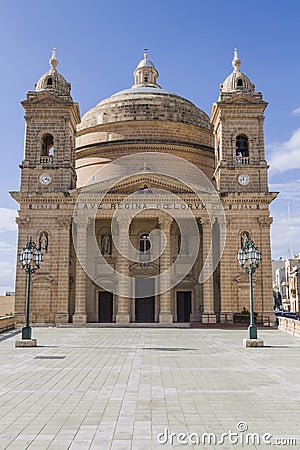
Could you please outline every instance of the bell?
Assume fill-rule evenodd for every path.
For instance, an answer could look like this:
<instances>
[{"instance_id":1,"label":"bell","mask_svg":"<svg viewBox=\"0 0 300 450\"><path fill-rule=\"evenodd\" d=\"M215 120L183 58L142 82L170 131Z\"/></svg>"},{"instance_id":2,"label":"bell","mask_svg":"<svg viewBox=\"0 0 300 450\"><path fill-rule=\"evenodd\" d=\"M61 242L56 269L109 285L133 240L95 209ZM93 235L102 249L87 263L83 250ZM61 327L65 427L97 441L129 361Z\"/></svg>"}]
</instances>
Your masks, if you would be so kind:
<instances>
[{"instance_id":1,"label":"bell","mask_svg":"<svg viewBox=\"0 0 300 450\"><path fill-rule=\"evenodd\" d=\"M238 136L236 139L236 150L243 153L248 151L248 140L246 136Z\"/></svg>"}]
</instances>

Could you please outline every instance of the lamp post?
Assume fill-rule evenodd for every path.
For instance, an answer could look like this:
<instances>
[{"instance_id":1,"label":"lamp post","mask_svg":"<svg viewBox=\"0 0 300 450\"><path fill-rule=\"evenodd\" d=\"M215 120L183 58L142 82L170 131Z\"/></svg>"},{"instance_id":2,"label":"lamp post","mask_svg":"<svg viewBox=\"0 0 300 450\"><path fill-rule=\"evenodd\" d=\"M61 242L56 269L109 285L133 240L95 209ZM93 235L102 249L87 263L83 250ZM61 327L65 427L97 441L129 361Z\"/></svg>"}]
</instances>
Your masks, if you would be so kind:
<instances>
[{"instance_id":1,"label":"lamp post","mask_svg":"<svg viewBox=\"0 0 300 450\"><path fill-rule=\"evenodd\" d=\"M22 340L31 340L31 333L32 331L29 323L30 315L30 296L31 280L31 276L35 271L39 269L43 261L41 251L32 240L31 236L25 247L20 254L19 260L27 274L27 281L26 304L26 325L22 329Z\"/></svg>"},{"instance_id":2,"label":"lamp post","mask_svg":"<svg viewBox=\"0 0 300 450\"><path fill-rule=\"evenodd\" d=\"M248 328L249 336L249 340L257 339L257 328L254 323L254 316L253 293L253 274L259 266L261 261L261 253L255 245L251 238L250 234L245 234L241 237L244 239L241 248L238 253L238 259L239 263L243 269L245 269L248 274L249 272L250 290L250 324Z\"/></svg>"}]
</instances>

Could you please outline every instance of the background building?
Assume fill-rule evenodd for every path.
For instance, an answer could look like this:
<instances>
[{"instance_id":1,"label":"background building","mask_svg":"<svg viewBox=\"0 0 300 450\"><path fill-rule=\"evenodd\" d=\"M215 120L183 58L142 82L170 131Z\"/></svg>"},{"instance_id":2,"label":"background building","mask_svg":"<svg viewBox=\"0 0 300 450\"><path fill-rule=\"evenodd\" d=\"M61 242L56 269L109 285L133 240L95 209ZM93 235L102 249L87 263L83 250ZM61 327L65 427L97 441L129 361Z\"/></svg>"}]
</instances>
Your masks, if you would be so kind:
<instances>
[{"instance_id":1,"label":"background building","mask_svg":"<svg viewBox=\"0 0 300 450\"><path fill-rule=\"evenodd\" d=\"M241 62L235 50L232 72L221 85L218 99L212 106L211 117L187 100L162 89L158 84L158 71L146 53L134 72L134 85L102 101L81 118L78 106L70 95L71 86L58 71L56 53L52 55L49 71L42 76L22 104L26 113L25 155L21 167L22 174L20 191L11 194L20 205L18 223L19 230L18 253L31 235L44 254L44 263L32 280L32 319L33 323L139 322L168 323L189 321L190 314L197 314L202 310L213 315L217 322L222 312L234 313L248 307L249 283L247 274L240 268L237 258L243 232L249 233L262 252L262 265L254 276L255 311L272 315L273 310L272 295L272 273L270 249L270 224L269 204L278 194L269 192L264 143L264 111L267 104L246 75L240 69ZM183 241L178 225L166 208L140 210L128 226L124 219L116 224L117 242L113 237L111 224L115 211L124 200L137 192L145 203L153 201L159 189L169 193L162 204L169 205L170 196L175 194L192 213L200 238L200 248L195 262L186 275L168 289L154 281L171 267L179 254L183 257L182 272L187 265L194 246L193 233ZM167 156L178 157L192 164L212 182L225 214L226 225L208 215L207 205L180 179L170 175L159 176L154 172L153 152L164 165L169 161ZM114 185L100 204L96 202L100 183L102 187L117 175L118 166L108 164L122 157L130 156L134 159L137 154L145 154L144 163L137 173ZM26 281L22 268L17 263L15 311L20 322L24 322ZM152 260L151 234L157 230L162 231L166 237L165 252ZM210 252L212 264L211 276L198 282ZM139 260L131 263L129 244L139 252ZM84 211L83 220L73 220L76 210ZM179 159L173 173L185 170ZM97 246L89 245L90 234L95 234ZM95 247L99 247L105 263L96 256ZM220 244L226 226L226 239L224 250ZM122 276L111 275L110 268ZM134 281L121 285L126 278Z\"/></svg>"},{"instance_id":2,"label":"background building","mask_svg":"<svg viewBox=\"0 0 300 450\"><path fill-rule=\"evenodd\" d=\"M300 312L300 273L299 269L300 265L300 255L295 255L294 258L291 258L284 261L273 261L272 263L275 270L275 279L273 279L273 287L275 291L279 291L281 295L282 299L282 309L293 312L298 313Z\"/></svg>"},{"instance_id":3,"label":"background building","mask_svg":"<svg viewBox=\"0 0 300 450\"><path fill-rule=\"evenodd\" d=\"M15 293L13 292L4 292L6 293L2 296L0 296L0 317L7 315L13 315L14 311L14 307Z\"/></svg>"}]
</instances>

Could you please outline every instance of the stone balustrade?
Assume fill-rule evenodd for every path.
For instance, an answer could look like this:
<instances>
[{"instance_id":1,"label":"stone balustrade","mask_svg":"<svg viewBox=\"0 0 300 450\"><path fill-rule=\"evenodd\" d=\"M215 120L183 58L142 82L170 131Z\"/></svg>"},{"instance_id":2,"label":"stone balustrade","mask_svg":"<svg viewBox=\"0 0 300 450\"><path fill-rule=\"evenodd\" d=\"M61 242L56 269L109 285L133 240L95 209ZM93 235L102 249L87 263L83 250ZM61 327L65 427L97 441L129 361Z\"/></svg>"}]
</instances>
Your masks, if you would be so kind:
<instances>
[{"instance_id":1,"label":"stone balustrade","mask_svg":"<svg viewBox=\"0 0 300 450\"><path fill-rule=\"evenodd\" d=\"M43 164L52 164L53 162L53 155L48 155L50 156L41 156L40 159L40 163Z\"/></svg>"},{"instance_id":2,"label":"stone balustrade","mask_svg":"<svg viewBox=\"0 0 300 450\"><path fill-rule=\"evenodd\" d=\"M279 317L279 325L278 330L285 332L294 336L300 337L300 321L288 318L283 317Z\"/></svg>"},{"instance_id":3,"label":"stone balustrade","mask_svg":"<svg viewBox=\"0 0 300 450\"><path fill-rule=\"evenodd\" d=\"M0 317L0 333L4 331L10 330L15 328L15 317L13 316L2 316L4 317Z\"/></svg>"}]
</instances>

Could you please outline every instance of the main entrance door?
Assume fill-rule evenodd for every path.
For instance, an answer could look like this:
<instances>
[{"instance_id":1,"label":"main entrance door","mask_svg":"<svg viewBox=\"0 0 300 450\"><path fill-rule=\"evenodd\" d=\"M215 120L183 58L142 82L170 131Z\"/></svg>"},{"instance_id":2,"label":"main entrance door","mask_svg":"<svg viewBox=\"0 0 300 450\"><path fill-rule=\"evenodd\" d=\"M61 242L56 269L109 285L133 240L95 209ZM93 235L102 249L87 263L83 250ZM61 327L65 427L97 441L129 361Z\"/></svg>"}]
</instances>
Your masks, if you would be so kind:
<instances>
[{"instance_id":1,"label":"main entrance door","mask_svg":"<svg viewBox=\"0 0 300 450\"><path fill-rule=\"evenodd\" d=\"M177 294L177 322L189 322L190 320L191 308L191 291L178 291Z\"/></svg>"},{"instance_id":2,"label":"main entrance door","mask_svg":"<svg viewBox=\"0 0 300 450\"><path fill-rule=\"evenodd\" d=\"M104 291L104 292L100 291L99 294L99 322L106 323L112 322L113 314L113 294L109 292Z\"/></svg>"},{"instance_id":3,"label":"main entrance door","mask_svg":"<svg viewBox=\"0 0 300 450\"><path fill-rule=\"evenodd\" d=\"M139 323L145 323L154 322L154 307L155 303L154 301L154 297L148 297L146 298L136 298L135 303L135 321Z\"/></svg>"},{"instance_id":4,"label":"main entrance door","mask_svg":"<svg viewBox=\"0 0 300 450\"><path fill-rule=\"evenodd\" d=\"M154 322L155 303L154 290L154 280L151 278L136 278L135 293L136 294L135 301L135 322L141 323L145 323ZM144 295L149 295L147 297Z\"/></svg>"}]
</instances>

